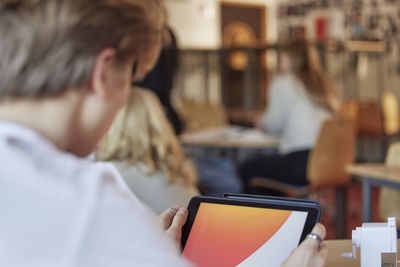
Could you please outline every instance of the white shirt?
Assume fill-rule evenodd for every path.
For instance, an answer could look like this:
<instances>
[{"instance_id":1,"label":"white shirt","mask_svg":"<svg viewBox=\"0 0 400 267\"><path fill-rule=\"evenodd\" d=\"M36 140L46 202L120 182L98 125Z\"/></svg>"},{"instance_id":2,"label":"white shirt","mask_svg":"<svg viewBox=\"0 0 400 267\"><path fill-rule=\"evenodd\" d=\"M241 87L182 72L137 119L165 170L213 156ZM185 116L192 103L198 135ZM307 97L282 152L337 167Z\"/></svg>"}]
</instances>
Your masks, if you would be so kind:
<instances>
[{"instance_id":1,"label":"white shirt","mask_svg":"<svg viewBox=\"0 0 400 267\"><path fill-rule=\"evenodd\" d=\"M150 175L143 174L140 170L147 170L146 166L142 164L134 165L129 165L123 162L113 162L115 166L126 182L129 187L139 199L145 203L155 211L158 213L165 211L166 209L175 205L187 206L192 197L200 194L196 187L193 185L183 183L182 179L178 179L172 184L168 183L168 178L165 172L158 171Z\"/></svg>"},{"instance_id":2,"label":"white shirt","mask_svg":"<svg viewBox=\"0 0 400 267\"><path fill-rule=\"evenodd\" d=\"M96 164L59 150L46 139L29 129L7 122L0 122L0 266L59 267L80 266L84 267L101 266L188 266L179 256L171 241L167 240L155 220L154 214L146 209L132 194L112 166L108 164Z\"/></svg>"},{"instance_id":3,"label":"white shirt","mask_svg":"<svg viewBox=\"0 0 400 267\"><path fill-rule=\"evenodd\" d=\"M279 150L281 154L285 154L298 151L311 149L315 143L321 126L324 120L330 117L330 112L315 103L310 97L301 81L291 74L287 74L277 76L269 88L269 95L267 109L263 117L263 126L269 134L281 139Z\"/></svg>"}]
</instances>

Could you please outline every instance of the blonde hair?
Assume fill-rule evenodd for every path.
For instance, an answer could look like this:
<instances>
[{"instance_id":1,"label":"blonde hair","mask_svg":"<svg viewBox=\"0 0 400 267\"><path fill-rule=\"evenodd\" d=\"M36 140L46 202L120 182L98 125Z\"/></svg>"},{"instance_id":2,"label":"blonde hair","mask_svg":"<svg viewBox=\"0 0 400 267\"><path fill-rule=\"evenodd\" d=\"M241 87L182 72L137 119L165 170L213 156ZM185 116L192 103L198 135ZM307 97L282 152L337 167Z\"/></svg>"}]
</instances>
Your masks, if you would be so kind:
<instances>
[{"instance_id":1,"label":"blonde hair","mask_svg":"<svg viewBox=\"0 0 400 267\"><path fill-rule=\"evenodd\" d=\"M338 112L340 105L340 100L337 88L332 80L327 75L322 66L318 52L313 45L303 40L291 42L286 48L282 49L290 55L292 70L295 74L303 83L308 93L315 102L326 109L332 112Z\"/></svg>"},{"instance_id":2,"label":"blonde hair","mask_svg":"<svg viewBox=\"0 0 400 267\"><path fill-rule=\"evenodd\" d=\"M168 174L168 182L173 183L179 178L188 183L194 183L196 180L196 175L194 167L185 157L178 140L170 124L165 115L161 104L156 95L148 90L135 88L132 93L127 103L117 115L111 127L102 140L96 152L96 159L110 161L124 161L128 164L133 164L144 163L150 174L156 171L162 171Z\"/></svg>"},{"instance_id":3,"label":"blonde hair","mask_svg":"<svg viewBox=\"0 0 400 267\"><path fill-rule=\"evenodd\" d=\"M149 43L154 42L155 38L161 39L161 31L164 23L161 7L158 0L0 0L0 49L1 53L0 68L0 98L3 100L11 98L33 98L55 96L70 88L79 88L89 80L96 57L104 48L115 48L117 55L117 63L123 63L130 55L137 55L147 50Z\"/></svg>"}]
</instances>

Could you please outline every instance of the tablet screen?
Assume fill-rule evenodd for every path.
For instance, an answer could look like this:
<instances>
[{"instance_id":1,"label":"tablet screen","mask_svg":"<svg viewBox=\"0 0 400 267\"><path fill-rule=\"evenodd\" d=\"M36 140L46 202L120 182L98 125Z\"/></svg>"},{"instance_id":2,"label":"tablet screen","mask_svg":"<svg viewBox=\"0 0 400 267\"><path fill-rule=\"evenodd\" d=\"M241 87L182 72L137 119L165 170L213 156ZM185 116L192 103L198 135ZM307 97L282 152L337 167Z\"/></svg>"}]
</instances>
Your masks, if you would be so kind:
<instances>
[{"instance_id":1,"label":"tablet screen","mask_svg":"<svg viewBox=\"0 0 400 267\"><path fill-rule=\"evenodd\" d=\"M304 211L296 211L220 204L201 202L183 251L183 256L198 266L279 266L298 245L307 219L308 212Z\"/></svg>"}]
</instances>

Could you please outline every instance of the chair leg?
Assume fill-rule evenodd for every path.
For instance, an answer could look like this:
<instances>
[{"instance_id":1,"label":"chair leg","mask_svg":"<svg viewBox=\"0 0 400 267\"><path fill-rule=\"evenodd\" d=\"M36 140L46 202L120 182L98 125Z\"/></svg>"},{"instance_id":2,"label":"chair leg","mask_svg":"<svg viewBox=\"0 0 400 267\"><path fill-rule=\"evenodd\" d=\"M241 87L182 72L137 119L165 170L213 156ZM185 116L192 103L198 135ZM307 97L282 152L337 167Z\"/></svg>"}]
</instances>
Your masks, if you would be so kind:
<instances>
[{"instance_id":1,"label":"chair leg","mask_svg":"<svg viewBox=\"0 0 400 267\"><path fill-rule=\"evenodd\" d=\"M345 239L346 237L347 225L347 191L348 191L346 186L342 186L344 187L340 187L336 188L336 194L335 199L336 203L335 224L335 233L336 239Z\"/></svg>"}]
</instances>

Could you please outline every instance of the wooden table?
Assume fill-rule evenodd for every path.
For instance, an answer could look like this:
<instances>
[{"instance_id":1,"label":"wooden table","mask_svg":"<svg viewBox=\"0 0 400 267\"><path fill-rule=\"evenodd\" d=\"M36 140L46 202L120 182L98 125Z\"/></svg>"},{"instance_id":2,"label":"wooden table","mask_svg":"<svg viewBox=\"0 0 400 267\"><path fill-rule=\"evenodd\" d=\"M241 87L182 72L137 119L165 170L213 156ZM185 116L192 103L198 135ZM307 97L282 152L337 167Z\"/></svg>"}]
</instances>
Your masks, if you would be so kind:
<instances>
[{"instance_id":1,"label":"wooden table","mask_svg":"<svg viewBox=\"0 0 400 267\"><path fill-rule=\"evenodd\" d=\"M231 125L221 127L211 128L199 131L186 133L180 135L180 141L185 147L190 148L202 149L204 151L209 151L213 149L219 151L228 151L231 159L236 166L238 163L238 151L251 150L251 151L259 149L271 151L271 153L276 153L279 145L279 140L267 135L259 129L253 128L249 128Z\"/></svg>"},{"instance_id":2,"label":"wooden table","mask_svg":"<svg viewBox=\"0 0 400 267\"><path fill-rule=\"evenodd\" d=\"M351 267L355 266L359 267L360 265L360 256L359 249L357 249L357 258L355 259L344 259L341 257L342 253L347 252L351 252L352 250L352 244L351 240L328 240L323 242L328 246L328 258L327 262L326 267L338 267L336 266L345 267ZM400 247L400 240L398 240L398 251Z\"/></svg>"},{"instance_id":3,"label":"wooden table","mask_svg":"<svg viewBox=\"0 0 400 267\"><path fill-rule=\"evenodd\" d=\"M385 186L394 189L400 190L400 167L387 166L381 163L367 163L365 164L353 164L346 167L347 172L357 177L361 177L362 183L362 198L363 222L371 222L372 196L372 186Z\"/></svg>"},{"instance_id":4,"label":"wooden table","mask_svg":"<svg viewBox=\"0 0 400 267\"><path fill-rule=\"evenodd\" d=\"M267 135L260 130L255 128L247 128L238 126L228 125L222 127L212 128L194 132L185 133L180 136L180 139L183 144L207 147L230 148L269 148L276 149L279 144L279 140L271 137Z\"/></svg>"}]
</instances>

